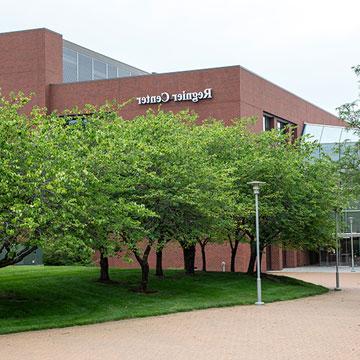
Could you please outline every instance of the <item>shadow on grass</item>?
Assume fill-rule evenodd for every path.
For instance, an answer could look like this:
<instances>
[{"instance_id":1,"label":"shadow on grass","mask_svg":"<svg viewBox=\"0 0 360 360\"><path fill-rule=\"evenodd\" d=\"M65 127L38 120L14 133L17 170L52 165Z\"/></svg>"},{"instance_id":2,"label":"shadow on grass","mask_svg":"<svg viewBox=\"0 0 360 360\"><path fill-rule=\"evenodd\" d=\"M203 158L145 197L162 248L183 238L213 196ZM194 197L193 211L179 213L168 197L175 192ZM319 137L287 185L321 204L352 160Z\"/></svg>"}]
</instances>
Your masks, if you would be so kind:
<instances>
[{"instance_id":1,"label":"shadow on grass","mask_svg":"<svg viewBox=\"0 0 360 360\"><path fill-rule=\"evenodd\" d=\"M20 269L5 269L0 272L0 333L87 324L106 321L166 314L210 308L249 304L253 304L256 297L256 277L238 273L198 272L193 276L189 276L178 270L167 270L164 278L160 279L152 273L150 277L150 290L147 294L131 291L139 287L141 272L137 270L128 270L112 269L110 273L112 281L108 283L98 282L98 269L83 267L43 267L38 269L21 267ZM321 294L329 290L325 288L287 277L266 274L263 278L263 297L265 302L271 302Z\"/></svg>"}]
</instances>

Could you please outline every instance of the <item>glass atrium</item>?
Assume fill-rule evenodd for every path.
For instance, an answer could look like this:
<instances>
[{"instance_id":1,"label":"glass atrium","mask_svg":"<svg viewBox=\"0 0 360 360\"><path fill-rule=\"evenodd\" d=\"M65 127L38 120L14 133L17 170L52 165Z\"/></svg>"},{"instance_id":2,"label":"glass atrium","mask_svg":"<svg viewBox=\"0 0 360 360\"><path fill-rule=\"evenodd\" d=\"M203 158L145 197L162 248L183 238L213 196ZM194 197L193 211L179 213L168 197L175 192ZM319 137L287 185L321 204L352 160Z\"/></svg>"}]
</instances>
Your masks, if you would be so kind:
<instances>
[{"instance_id":1,"label":"glass atrium","mask_svg":"<svg viewBox=\"0 0 360 360\"><path fill-rule=\"evenodd\" d=\"M347 148L352 147L360 140L359 136L354 130L343 127L313 124L305 124L303 133L306 137L307 141L312 141L320 144L319 148L314 155L318 157L325 154L335 161L340 160ZM346 266L351 266L351 238L353 238L354 260L356 266L360 266L360 201L353 204L350 209L344 210L341 215L341 220L339 225L340 249L340 264ZM334 251L326 249L320 249L319 256L319 261L320 265L334 265L336 260L336 256ZM350 218L352 218L352 224Z\"/></svg>"}]
</instances>

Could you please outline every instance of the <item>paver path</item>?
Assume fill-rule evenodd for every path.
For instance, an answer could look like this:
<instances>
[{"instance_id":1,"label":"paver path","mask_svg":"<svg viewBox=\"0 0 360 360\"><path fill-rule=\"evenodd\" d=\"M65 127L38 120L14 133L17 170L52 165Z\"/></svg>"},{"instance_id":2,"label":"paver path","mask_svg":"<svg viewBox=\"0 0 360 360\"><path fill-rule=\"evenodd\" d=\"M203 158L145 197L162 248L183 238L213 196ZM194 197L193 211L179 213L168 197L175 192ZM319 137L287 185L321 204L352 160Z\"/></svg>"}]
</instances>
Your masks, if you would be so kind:
<instances>
[{"instance_id":1,"label":"paver path","mask_svg":"<svg viewBox=\"0 0 360 360\"><path fill-rule=\"evenodd\" d=\"M157 317L119 321L87 326L13 334L0 336L0 360L31 360L56 359L73 360L111 359L121 360L134 359L139 360L156 359L185 360L189 359L224 360L228 359L245 360L259 359L274 360L319 359L360 360L360 273L346 273L341 275L343 291L330 293L309 298L270 304L261 307L245 306L197 311ZM286 275L332 287L334 282L334 275L329 273L286 273Z\"/></svg>"}]
</instances>

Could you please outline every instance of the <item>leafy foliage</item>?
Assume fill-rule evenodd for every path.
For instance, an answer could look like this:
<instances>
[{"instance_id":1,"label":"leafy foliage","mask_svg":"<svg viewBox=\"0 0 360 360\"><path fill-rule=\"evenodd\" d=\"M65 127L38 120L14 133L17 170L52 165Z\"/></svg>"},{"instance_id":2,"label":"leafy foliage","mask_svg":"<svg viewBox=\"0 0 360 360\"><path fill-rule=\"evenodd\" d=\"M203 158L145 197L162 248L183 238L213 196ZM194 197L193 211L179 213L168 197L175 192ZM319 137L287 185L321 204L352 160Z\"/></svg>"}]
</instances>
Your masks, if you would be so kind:
<instances>
[{"instance_id":1,"label":"leafy foliage","mask_svg":"<svg viewBox=\"0 0 360 360\"><path fill-rule=\"evenodd\" d=\"M355 144L350 145L352 146L343 145L341 149L342 155L339 165L339 169L343 171L342 180L342 184L350 190L348 195L353 195L353 201L358 201L360 193L360 140ZM360 137L360 93L359 98L352 102L344 104L337 109L339 113L339 117L348 123L351 128L355 129L355 130ZM352 67L355 73L360 78L360 65Z\"/></svg>"},{"instance_id":2,"label":"leafy foliage","mask_svg":"<svg viewBox=\"0 0 360 360\"><path fill-rule=\"evenodd\" d=\"M357 99L353 101L345 104L344 104L337 108L337 109L339 113L339 117L350 124L350 126L357 130L359 133L360 131L360 103L359 105L360 99ZM356 75L356 76L360 77L360 65L359 65L351 67Z\"/></svg>"},{"instance_id":3,"label":"leafy foliage","mask_svg":"<svg viewBox=\"0 0 360 360\"><path fill-rule=\"evenodd\" d=\"M55 240L59 239L71 229L82 226L77 220L74 210L77 205L77 196L72 190L80 184L77 174L73 167L73 160L66 151L66 132L61 121L53 122L51 118L45 115L41 109L34 109L29 116L24 115L20 110L30 99L20 95L12 95L10 99L0 98L0 248L0 253L4 254L0 262L0 267L14 264L21 260L49 238Z\"/></svg>"},{"instance_id":4,"label":"leafy foliage","mask_svg":"<svg viewBox=\"0 0 360 360\"><path fill-rule=\"evenodd\" d=\"M67 265L91 265L93 262L94 252L88 247L84 244L78 241L63 241L59 242L46 242L42 245L43 255L43 259L44 265L62 266Z\"/></svg>"},{"instance_id":5,"label":"leafy foliage","mask_svg":"<svg viewBox=\"0 0 360 360\"><path fill-rule=\"evenodd\" d=\"M176 114L162 111L151 111L130 121L125 121L118 115L121 105L113 103L98 108L87 106L76 119L68 114L60 117L55 113L47 115L39 108L27 116L20 111L28 99L18 95L10 100L1 99L0 114L0 153L2 165L0 172L0 233L1 249L5 251L5 258L0 261L1 267L16 262L27 252L41 245L54 254L47 257L51 261L75 261L85 259L94 251L100 252L101 281L109 281L108 256L134 254L142 270L141 291L147 291L149 271L148 257L151 250L160 251L170 241L179 241L189 259L187 270L191 271L196 242L201 244L204 257L206 243L230 241L234 256L239 242L249 242L254 251L254 195L248 182L255 180L265 181L266 185L261 189L260 234L262 249L271 244L297 248L315 248L332 241L332 211L339 206L337 193L339 178L333 163L325 157L316 160L311 155L316 145L293 139L291 129L254 134L248 129L254 119L235 120L232 126L225 126L221 121L211 120L198 124L196 115L185 111ZM253 271L254 255L253 250L248 271Z\"/></svg>"},{"instance_id":6,"label":"leafy foliage","mask_svg":"<svg viewBox=\"0 0 360 360\"><path fill-rule=\"evenodd\" d=\"M127 154L135 153L135 157L139 159L138 176L141 185L134 188L130 195L132 201L144 204L145 208L151 210L156 216L144 218L143 226L146 231L146 245L137 237L125 232L122 240L135 255L144 271L143 288L146 288L146 273L148 267L147 260L150 249L155 245L161 249L168 241L175 240L180 242L184 248L196 243L196 239L204 233L208 232L211 224L219 215L222 210L226 191L227 177L213 164L211 160L203 150L195 123L196 118L187 112L173 113L147 111L146 116L141 116L126 124L123 136L128 139L128 145Z\"/></svg>"},{"instance_id":7,"label":"leafy foliage","mask_svg":"<svg viewBox=\"0 0 360 360\"><path fill-rule=\"evenodd\" d=\"M255 134L248 130L249 121L240 120L236 122L229 128L218 122L211 122L206 125L210 132L207 150L217 163L231 179L231 185L227 193L228 205L220 229L220 238L228 238L232 249L235 253L239 242L249 242L252 250L248 271L253 272L256 253L254 244L255 238L254 199L253 190L247 183L254 180L266 182L261 190L260 201L260 240L262 249L269 245L274 244L287 247L314 249L322 245L331 243L333 228L333 210L336 205L338 184L336 166L327 158L316 159L311 157L316 145L293 139L291 128L281 132L276 130Z\"/></svg>"}]
</instances>

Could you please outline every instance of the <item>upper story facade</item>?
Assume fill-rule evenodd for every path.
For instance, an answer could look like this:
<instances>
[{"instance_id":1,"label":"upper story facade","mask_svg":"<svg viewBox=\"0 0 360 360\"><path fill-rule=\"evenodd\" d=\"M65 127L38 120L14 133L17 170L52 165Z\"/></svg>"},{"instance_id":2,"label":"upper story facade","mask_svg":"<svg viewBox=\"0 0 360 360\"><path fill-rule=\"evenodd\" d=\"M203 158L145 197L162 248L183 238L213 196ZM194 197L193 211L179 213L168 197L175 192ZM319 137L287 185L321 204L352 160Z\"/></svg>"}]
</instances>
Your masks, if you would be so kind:
<instances>
[{"instance_id":1,"label":"upper story facade","mask_svg":"<svg viewBox=\"0 0 360 360\"><path fill-rule=\"evenodd\" d=\"M240 66L234 66L159 74L149 73L63 39L61 34L45 29L34 29L0 34L0 86L2 94L6 95L11 91L21 91L35 94L29 106L37 105L47 108L49 112L54 111L62 112L66 109L77 107L81 108L86 104L100 105L112 100L123 102L133 99L122 111L121 115L125 118L130 118L143 113L150 107L156 109L161 105L162 109L172 111L190 109L198 113L200 120L207 118L217 118L229 123L235 118L252 116L258 118L253 131L260 131L272 128L281 128L287 124L296 125L300 135L306 123L339 126L345 125L337 117Z\"/></svg>"}]
</instances>

